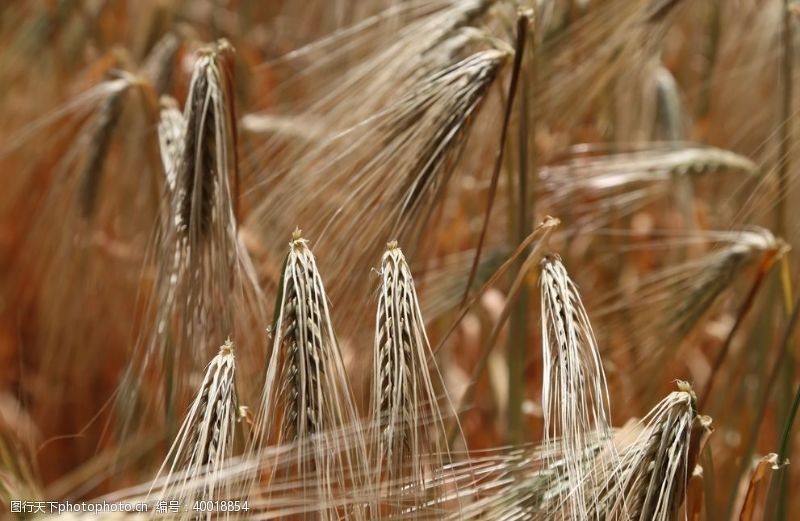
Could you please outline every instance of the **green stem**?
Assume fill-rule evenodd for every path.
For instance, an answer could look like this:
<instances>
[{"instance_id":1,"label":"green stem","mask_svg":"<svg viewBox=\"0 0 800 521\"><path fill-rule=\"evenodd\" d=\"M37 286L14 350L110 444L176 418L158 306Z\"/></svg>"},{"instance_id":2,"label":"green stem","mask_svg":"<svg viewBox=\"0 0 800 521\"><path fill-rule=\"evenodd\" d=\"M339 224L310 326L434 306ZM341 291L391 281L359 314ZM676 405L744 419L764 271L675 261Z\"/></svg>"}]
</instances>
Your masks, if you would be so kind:
<instances>
[{"instance_id":1,"label":"green stem","mask_svg":"<svg viewBox=\"0 0 800 521\"><path fill-rule=\"evenodd\" d=\"M780 151L778 168L779 198L776 210L778 222L776 228L779 236L784 236L787 228L786 213L786 207L788 194L790 162L793 84L793 34L790 7L790 0L783 0L782 25L782 71L780 143ZM778 521L786 518L786 504L788 500L790 475L782 471L775 489L778 494L777 503ZM791 353L786 353L788 360L784 367L781 380L784 398L788 398L791 394L794 375ZM787 417L787 423L793 420L791 408L787 411L781 411L777 418Z\"/></svg>"},{"instance_id":2,"label":"green stem","mask_svg":"<svg viewBox=\"0 0 800 521\"><path fill-rule=\"evenodd\" d=\"M778 456L778 463L781 467L778 476L777 489L782 493L777 503L777 514L775 518L779 520L787 518L787 499L786 492L788 489L788 471L787 466L782 464L790 457L791 448L790 445L793 426L800 404L800 386L799 384L795 393L786 423L782 433L779 453Z\"/></svg>"},{"instance_id":3,"label":"green stem","mask_svg":"<svg viewBox=\"0 0 800 521\"><path fill-rule=\"evenodd\" d=\"M508 95L501 131L499 148L495 157L486 210L475 254L462 301L462 308L468 300L471 287L477 271L483 246L485 240L503 161L506 140L521 70L522 58L526 40L527 28L529 21L526 15L520 15L517 20L517 37Z\"/></svg>"},{"instance_id":4,"label":"green stem","mask_svg":"<svg viewBox=\"0 0 800 521\"><path fill-rule=\"evenodd\" d=\"M507 430L507 441L512 444L520 443L524 438L524 429L522 411L522 405L525 394L525 372L528 350L528 321L529 297L528 292L523 291L518 298L510 317L507 351L507 365L509 377L508 391ZM521 244L531 232L531 216L533 212L528 183L528 104L526 80L523 75L521 93L518 144L518 168L516 216L514 244ZM524 261L521 256L518 262L517 271L522 270Z\"/></svg>"}]
</instances>

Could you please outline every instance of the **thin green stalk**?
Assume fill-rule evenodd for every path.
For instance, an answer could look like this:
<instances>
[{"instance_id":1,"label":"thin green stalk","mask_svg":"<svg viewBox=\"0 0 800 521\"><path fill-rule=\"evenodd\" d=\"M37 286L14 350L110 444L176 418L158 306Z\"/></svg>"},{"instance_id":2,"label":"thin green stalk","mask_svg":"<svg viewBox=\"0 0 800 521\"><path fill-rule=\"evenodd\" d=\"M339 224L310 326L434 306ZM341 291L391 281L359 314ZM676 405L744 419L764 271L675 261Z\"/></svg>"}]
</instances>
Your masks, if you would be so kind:
<instances>
[{"instance_id":1,"label":"thin green stalk","mask_svg":"<svg viewBox=\"0 0 800 521\"><path fill-rule=\"evenodd\" d=\"M452 446L458 431L460 415L466 410L466 406L472 402L478 381L485 369L492 349L495 344L510 313L519 295L529 271L541 257L550 235L559 223L558 219L548 218L536 229L542 231L542 238L531 251L522 264L521 269L517 274L508 293L506 304L503 308L492 330L488 340L483 346L477 363L469 380L469 384L461 399L457 409L455 422L448 435L448 446Z\"/></svg>"},{"instance_id":2,"label":"thin green stalk","mask_svg":"<svg viewBox=\"0 0 800 521\"><path fill-rule=\"evenodd\" d=\"M475 254L462 301L462 307L466 304L478 267L482 250L486 235L496 193L500 172L502 168L505 147L515 96L519 81L521 65L529 20L526 15L520 15L517 20L517 38L512 69L507 102L505 109L500 138L500 142L495 159L485 214Z\"/></svg>"},{"instance_id":3,"label":"thin green stalk","mask_svg":"<svg viewBox=\"0 0 800 521\"><path fill-rule=\"evenodd\" d=\"M521 443L524 438L524 429L522 413L522 405L525 394L525 372L528 350L528 323L529 293L523 290L515 304L510 317L507 350L507 365L509 377L508 390L507 431L507 441L512 444ZM519 244L531 233L531 217L534 211L529 190L528 171L528 94L525 75L521 77L522 86L518 132L518 166L517 193L514 243ZM517 271L522 270L524 261L522 256L517 260Z\"/></svg>"},{"instance_id":4,"label":"thin green stalk","mask_svg":"<svg viewBox=\"0 0 800 521\"><path fill-rule=\"evenodd\" d=\"M788 489L789 474L786 465L781 464L789 459L791 448L791 434L800 403L800 386L799 384L795 393L786 423L782 433L779 453L778 454L778 461L781 466L777 478L777 488L780 492L781 496L777 502L777 514L775 519L781 520L787 518L787 499L786 492Z\"/></svg>"},{"instance_id":5,"label":"thin green stalk","mask_svg":"<svg viewBox=\"0 0 800 521\"><path fill-rule=\"evenodd\" d=\"M780 236L784 236L787 225L786 207L788 194L791 140L793 81L793 44L792 15L790 11L790 0L783 0L782 25L782 57L781 70L782 76L781 103L780 148L778 170L779 198L776 209L778 222L776 228ZM790 476L781 471L782 478L777 480L776 489L779 495L777 502L778 520L785 519L786 502L788 501ZM791 353L786 353L788 360L783 369L781 381L784 398L791 396L792 384L794 378L793 363L793 357ZM788 423L792 418L791 406L789 410L781 411L778 418L786 418ZM786 403L782 399L780 404Z\"/></svg>"}]
</instances>

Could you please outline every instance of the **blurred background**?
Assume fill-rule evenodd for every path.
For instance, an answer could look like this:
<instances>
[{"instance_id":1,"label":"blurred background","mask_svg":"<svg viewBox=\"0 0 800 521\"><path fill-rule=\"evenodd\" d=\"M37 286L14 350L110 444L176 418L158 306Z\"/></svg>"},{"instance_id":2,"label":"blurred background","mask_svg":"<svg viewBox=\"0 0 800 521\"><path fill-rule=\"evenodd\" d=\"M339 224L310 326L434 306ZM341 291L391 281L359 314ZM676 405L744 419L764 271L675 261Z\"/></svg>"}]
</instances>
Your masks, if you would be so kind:
<instances>
[{"instance_id":1,"label":"blurred background","mask_svg":"<svg viewBox=\"0 0 800 521\"><path fill-rule=\"evenodd\" d=\"M797 468L779 464L797 452L797 263L798 137L797 5L787 0L395 0L213 1L31 0L0 3L0 499L87 499L154 478L209 362L228 337L237 345L239 402L256 410L271 345L273 319L288 244L298 226L316 256L341 354L360 415L368 412L381 256L388 242L397 240L414 274L420 309L446 392L464 431L457 450L509 447L542 441L543 325L538 263L524 263L535 246L559 255L577 287L597 341L608 383L612 426L642 417L682 379L694 387L699 412L713 417L714 432L697 460L704 470L693 519L738 519L749 486L761 499L745 519L793 519L800 508ZM191 74L211 44L222 65L213 156L217 180L197 196L212 206L210 223L192 221L191 250L202 252L181 272L180 214L191 186L171 158L170 114L192 115ZM753 476L754 463L774 452L771 486ZM536 228L548 215L560 220L553 230Z\"/></svg>"}]
</instances>

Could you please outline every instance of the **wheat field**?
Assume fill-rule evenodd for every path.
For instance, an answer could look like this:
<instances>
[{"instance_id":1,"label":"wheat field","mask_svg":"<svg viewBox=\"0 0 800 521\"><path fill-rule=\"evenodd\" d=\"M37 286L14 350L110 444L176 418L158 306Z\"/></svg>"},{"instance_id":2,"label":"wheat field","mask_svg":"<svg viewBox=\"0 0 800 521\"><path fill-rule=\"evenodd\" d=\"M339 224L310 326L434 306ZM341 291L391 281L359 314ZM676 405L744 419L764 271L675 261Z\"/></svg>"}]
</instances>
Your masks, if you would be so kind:
<instances>
[{"instance_id":1,"label":"wheat field","mask_svg":"<svg viewBox=\"0 0 800 521\"><path fill-rule=\"evenodd\" d=\"M793 130L800 94L800 4L784 0L5 0L0 9L0 519L196 519L709 520L790 520L798 518L800 371L800 230L790 202L800 199L800 136Z\"/></svg>"}]
</instances>

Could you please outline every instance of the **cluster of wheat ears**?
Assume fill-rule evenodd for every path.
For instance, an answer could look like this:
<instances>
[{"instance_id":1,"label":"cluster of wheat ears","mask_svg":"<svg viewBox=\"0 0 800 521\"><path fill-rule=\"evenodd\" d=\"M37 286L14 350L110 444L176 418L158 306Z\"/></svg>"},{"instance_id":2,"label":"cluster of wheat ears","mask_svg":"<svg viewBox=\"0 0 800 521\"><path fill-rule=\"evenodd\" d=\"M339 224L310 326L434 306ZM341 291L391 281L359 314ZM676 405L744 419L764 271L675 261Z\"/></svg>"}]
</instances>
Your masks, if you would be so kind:
<instances>
[{"instance_id":1,"label":"cluster of wheat ears","mask_svg":"<svg viewBox=\"0 0 800 521\"><path fill-rule=\"evenodd\" d=\"M0 505L42 501L148 504L149 513L105 513L108 518L619 520L793 519L800 514L800 497L790 492L800 477L788 460L800 439L793 425L800 401L796 339L798 258L791 248L800 237L790 201L798 199L800 140L793 136L798 7L788 0L149 0L35 0L0 4Z\"/></svg>"}]
</instances>

